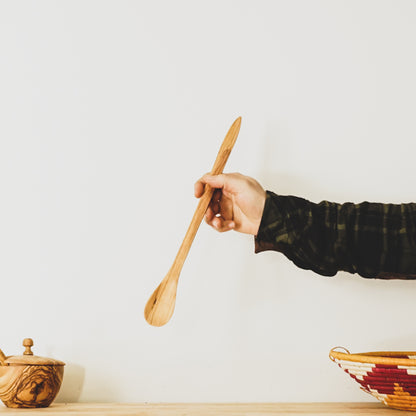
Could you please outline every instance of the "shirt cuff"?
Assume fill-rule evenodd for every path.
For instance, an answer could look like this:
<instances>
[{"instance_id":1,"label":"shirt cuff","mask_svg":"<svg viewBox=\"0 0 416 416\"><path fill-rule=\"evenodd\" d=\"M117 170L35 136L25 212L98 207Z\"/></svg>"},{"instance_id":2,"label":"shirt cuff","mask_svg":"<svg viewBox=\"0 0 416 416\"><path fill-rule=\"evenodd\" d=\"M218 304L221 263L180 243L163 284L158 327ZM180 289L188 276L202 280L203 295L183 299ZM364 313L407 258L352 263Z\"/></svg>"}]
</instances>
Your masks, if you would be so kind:
<instances>
[{"instance_id":1,"label":"shirt cuff","mask_svg":"<svg viewBox=\"0 0 416 416\"><path fill-rule=\"evenodd\" d=\"M255 247L255 253L258 253L269 250L279 251L279 245L276 241L276 238L279 234L279 230L282 230L283 226L283 216L280 210L278 202L279 197L270 191L266 191L266 198L261 221L257 235L254 237Z\"/></svg>"}]
</instances>

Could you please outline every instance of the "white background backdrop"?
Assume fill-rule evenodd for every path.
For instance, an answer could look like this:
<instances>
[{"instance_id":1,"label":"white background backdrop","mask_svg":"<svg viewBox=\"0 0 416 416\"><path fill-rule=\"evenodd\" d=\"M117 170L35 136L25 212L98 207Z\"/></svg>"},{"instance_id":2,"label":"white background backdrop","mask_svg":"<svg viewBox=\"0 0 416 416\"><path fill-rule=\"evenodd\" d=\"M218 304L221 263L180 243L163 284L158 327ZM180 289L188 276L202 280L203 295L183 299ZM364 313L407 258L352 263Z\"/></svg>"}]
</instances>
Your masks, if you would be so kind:
<instances>
[{"instance_id":1,"label":"white background backdrop","mask_svg":"<svg viewBox=\"0 0 416 416\"><path fill-rule=\"evenodd\" d=\"M104 401L371 401L327 356L331 347L342 344L354 352L389 349L416 350L416 282L369 280L343 273L329 279L297 268L280 253L254 254L253 238L235 233L218 234L203 223L181 274L175 314L166 327L152 328L143 319L144 304L170 267L194 211L193 183L210 168L226 131L237 116L243 116L242 130L226 169L255 176L265 187L278 193L298 195L312 200L402 202L415 201L416 105L415 2L409 1L163 1L0 1L0 205L1 347L6 354L20 354L23 337L34 337L36 354L61 359L67 363L66 374L59 400Z\"/></svg>"}]
</instances>

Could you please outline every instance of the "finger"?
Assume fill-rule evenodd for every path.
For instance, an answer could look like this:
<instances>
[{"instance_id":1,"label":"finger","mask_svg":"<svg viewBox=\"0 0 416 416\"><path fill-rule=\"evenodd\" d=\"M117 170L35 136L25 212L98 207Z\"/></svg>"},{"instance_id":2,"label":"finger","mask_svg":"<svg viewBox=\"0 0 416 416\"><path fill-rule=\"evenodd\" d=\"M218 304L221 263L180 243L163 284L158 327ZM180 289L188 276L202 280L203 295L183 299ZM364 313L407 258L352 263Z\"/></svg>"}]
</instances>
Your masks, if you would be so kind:
<instances>
[{"instance_id":1,"label":"finger","mask_svg":"<svg viewBox=\"0 0 416 416\"><path fill-rule=\"evenodd\" d=\"M205 174L200 180L202 183L210 185L212 188L216 188L220 189L224 188L224 187L226 183L226 176L222 174L218 175L215 175Z\"/></svg>"},{"instance_id":2,"label":"finger","mask_svg":"<svg viewBox=\"0 0 416 416\"><path fill-rule=\"evenodd\" d=\"M203 195L205 188L206 183L207 183L205 179L204 179L206 175L210 175L207 173L195 182L194 187L194 193L197 198L199 198Z\"/></svg>"},{"instance_id":3,"label":"finger","mask_svg":"<svg viewBox=\"0 0 416 416\"><path fill-rule=\"evenodd\" d=\"M210 206L215 215L223 214L221 212L221 206L219 202L220 201L211 201Z\"/></svg>"},{"instance_id":4,"label":"finger","mask_svg":"<svg viewBox=\"0 0 416 416\"><path fill-rule=\"evenodd\" d=\"M205 184L200 180L198 180L194 185L194 193L195 197L199 198L203 195L205 188Z\"/></svg>"},{"instance_id":5,"label":"finger","mask_svg":"<svg viewBox=\"0 0 416 416\"><path fill-rule=\"evenodd\" d=\"M233 230L235 227L235 223L232 221L223 221L220 228L217 228L217 231L221 232L225 232Z\"/></svg>"},{"instance_id":6,"label":"finger","mask_svg":"<svg viewBox=\"0 0 416 416\"><path fill-rule=\"evenodd\" d=\"M211 200L209 204L205 213L205 215L209 221L212 220L213 217L220 213L220 206L218 201Z\"/></svg>"},{"instance_id":7,"label":"finger","mask_svg":"<svg viewBox=\"0 0 416 416\"><path fill-rule=\"evenodd\" d=\"M224 219L228 220L232 220L234 217L234 211L233 207L234 205L233 200L225 197L220 201L220 205L221 209L220 208L221 216L225 218Z\"/></svg>"},{"instance_id":8,"label":"finger","mask_svg":"<svg viewBox=\"0 0 416 416\"><path fill-rule=\"evenodd\" d=\"M216 214L211 207L208 207L207 212L206 210L205 218L206 222L210 224L210 223L216 215Z\"/></svg>"},{"instance_id":9,"label":"finger","mask_svg":"<svg viewBox=\"0 0 416 416\"><path fill-rule=\"evenodd\" d=\"M220 217L215 217L212 221L212 226L219 232L226 232L231 230L235 227L235 223L232 221L227 221Z\"/></svg>"}]
</instances>

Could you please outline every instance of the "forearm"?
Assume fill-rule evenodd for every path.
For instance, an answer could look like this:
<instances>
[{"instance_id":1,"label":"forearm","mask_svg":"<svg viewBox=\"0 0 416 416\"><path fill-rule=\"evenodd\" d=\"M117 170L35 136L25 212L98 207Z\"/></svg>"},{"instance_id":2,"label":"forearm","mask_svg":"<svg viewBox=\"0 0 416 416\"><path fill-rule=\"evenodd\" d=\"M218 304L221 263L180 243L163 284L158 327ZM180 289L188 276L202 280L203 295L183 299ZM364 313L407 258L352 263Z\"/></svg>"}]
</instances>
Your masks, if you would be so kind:
<instances>
[{"instance_id":1,"label":"forearm","mask_svg":"<svg viewBox=\"0 0 416 416\"><path fill-rule=\"evenodd\" d=\"M385 204L364 202L360 204L337 204L326 201L316 204L301 198L290 196L280 196L268 191L261 224L255 242L255 251L273 250L280 251L301 268L312 270L323 275L332 276L341 270L359 274L364 277L393 278L416 278L416 204Z\"/></svg>"}]
</instances>

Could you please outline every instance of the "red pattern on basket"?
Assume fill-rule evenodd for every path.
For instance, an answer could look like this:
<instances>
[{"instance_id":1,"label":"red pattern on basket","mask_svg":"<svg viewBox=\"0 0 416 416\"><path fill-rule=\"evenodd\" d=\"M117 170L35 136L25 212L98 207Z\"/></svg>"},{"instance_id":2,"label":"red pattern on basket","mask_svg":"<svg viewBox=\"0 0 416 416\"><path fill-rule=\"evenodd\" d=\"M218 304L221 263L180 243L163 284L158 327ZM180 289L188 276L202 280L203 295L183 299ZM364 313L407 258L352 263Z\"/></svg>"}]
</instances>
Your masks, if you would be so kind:
<instances>
[{"instance_id":1,"label":"red pattern on basket","mask_svg":"<svg viewBox=\"0 0 416 416\"><path fill-rule=\"evenodd\" d=\"M406 392L412 395L416 395L416 375L409 374L405 368L400 368L396 365L389 365L375 364L374 367L370 369L366 369L367 373L366 375L358 376L354 374L353 370L341 365L339 366L362 386L366 391L375 390L381 394L395 394L395 387L399 386Z\"/></svg>"}]
</instances>

